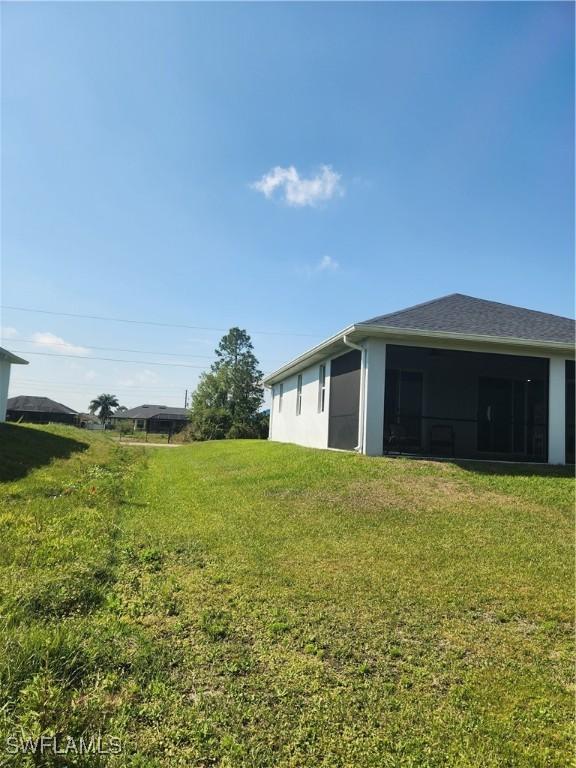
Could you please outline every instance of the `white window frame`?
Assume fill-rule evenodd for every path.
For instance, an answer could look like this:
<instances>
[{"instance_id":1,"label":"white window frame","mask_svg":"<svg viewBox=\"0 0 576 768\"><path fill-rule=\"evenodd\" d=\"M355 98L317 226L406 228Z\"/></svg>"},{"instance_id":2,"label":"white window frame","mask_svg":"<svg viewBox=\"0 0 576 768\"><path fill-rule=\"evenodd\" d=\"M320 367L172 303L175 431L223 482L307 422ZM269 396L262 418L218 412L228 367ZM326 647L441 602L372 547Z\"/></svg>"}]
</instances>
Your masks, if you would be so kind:
<instances>
[{"instance_id":1,"label":"white window frame","mask_svg":"<svg viewBox=\"0 0 576 768\"><path fill-rule=\"evenodd\" d=\"M326 381L326 365L322 363L319 367L319 377L318 400L318 412L323 413L325 409Z\"/></svg>"},{"instance_id":2,"label":"white window frame","mask_svg":"<svg viewBox=\"0 0 576 768\"><path fill-rule=\"evenodd\" d=\"M296 415L301 415L302 411L302 384L303 386L302 378L302 374L298 374L297 380L296 403Z\"/></svg>"}]
</instances>

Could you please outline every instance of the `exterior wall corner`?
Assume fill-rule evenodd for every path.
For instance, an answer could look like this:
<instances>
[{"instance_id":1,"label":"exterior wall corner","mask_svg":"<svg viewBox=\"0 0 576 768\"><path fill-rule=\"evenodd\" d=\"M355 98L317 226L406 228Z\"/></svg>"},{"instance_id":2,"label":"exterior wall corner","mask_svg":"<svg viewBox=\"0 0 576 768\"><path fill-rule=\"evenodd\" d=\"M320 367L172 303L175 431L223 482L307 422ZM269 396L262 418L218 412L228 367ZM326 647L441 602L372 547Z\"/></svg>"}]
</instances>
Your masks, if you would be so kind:
<instances>
[{"instance_id":1,"label":"exterior wall corner","mask_svg":"<svg viewBox=\"0 0 576 768\"><path fill-rule=\"evenodd\" d=\"M562 357L550 357L549 362L549 380L548 395L549 399L548 414L548 464L566 464L566 417L565 413L566 403L566 360Z\"/></svg>"},{"instance_id":2,"label":"exterior wall corner","mask_svg":"<svg viewBox=\"0 0 576 768\"><path fill-rule=\"evenodd\" d=\"M369 338L366 342L365 351L364 392L363 405L364 413L363 424L364 428L363 441L363 451L366 455L375 456L383 456L384 424L385 386L386 368L386 342L376 338Z\"/></svg>"}]
</instances>

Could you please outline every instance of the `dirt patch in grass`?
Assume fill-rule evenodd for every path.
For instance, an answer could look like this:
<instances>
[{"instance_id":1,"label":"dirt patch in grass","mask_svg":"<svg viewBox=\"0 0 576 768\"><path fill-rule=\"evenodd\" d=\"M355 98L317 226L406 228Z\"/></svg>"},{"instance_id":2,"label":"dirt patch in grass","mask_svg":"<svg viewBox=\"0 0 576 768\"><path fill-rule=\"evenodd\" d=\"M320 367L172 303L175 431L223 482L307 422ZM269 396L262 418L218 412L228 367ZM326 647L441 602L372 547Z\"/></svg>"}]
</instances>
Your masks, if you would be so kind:
<instances>
[{"instance_id":1,"label":"dirt patch in grass","mask_svg":"<svg viewBox=\"0 0 576 768\"><path fill-rule=\"evenodd\" d=\"M566 518L573 486L566 478L490 475L432 461L375 459L248 441L196 444L173 451L124 451L137 463L133 476L107 440L88 437L89 448L38 466L5 489L0 550L11 572L13 624L5 629L5 654L0 657L1 739L20 728L31 735L51 730L74 736L99 732L121 736L125 751L105 763L108 768L187 768L193 766L240 768L379 768L383 766L442 768L564 768L572 758L572 648L571 527ZM86 768L86 758L72 756L67 765ZM58 601L50 601L54 575L59 579ZM83 592L83 585L96 586L98 595Z\"/></svg>"},{"instance_id":2,"label":"dirt patch in grass","mask_svg":"<svg viewBox=\"0 0 576 768\"><path fill-rule=\"evenodd\" d=\"M511 507L517 510L520 506L534 510L539 509L546 513L544 506L516 498L506 493L476 487L465 481L447 477L439 477L432 475L411 475L398 478L389 476L382 479L371 479L353 482L345 491L344 498L340 497L339 502L343 501L352 508L371 509L396 509L410 511L441 511L456 514L462 513L466 508ZM336 502L339 497L333 496L326 501Z\"/></svg>"}]
</instances>

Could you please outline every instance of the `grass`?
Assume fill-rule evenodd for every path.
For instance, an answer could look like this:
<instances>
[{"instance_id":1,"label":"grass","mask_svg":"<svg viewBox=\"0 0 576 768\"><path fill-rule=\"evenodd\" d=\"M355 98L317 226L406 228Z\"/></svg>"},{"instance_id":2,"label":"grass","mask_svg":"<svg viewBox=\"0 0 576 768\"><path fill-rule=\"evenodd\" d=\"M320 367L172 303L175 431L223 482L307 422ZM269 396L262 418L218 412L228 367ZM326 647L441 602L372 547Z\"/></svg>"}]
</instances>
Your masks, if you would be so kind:
<instances>
[{"instance_id":1,"label":"grass","mask_svg":"<svg viewBox=\"0 0 576 768\"><path fill-rule=\"evenodd\" d=\"M3 423L0 427L0 482L12 480L25 476L34 469L47 463L54 459L67 457L76 452L87 450L89 444L84 438L84 434L76 430L47 430L37 429L32 432L17 425Z\"/></svg>"},{"instance_id":2,"label":"grass","mask_svg":"<svg viewBox=\"0 0 576 768\"><path fill-rule=\"evenodd\" d=\"M142 442L164 444L171 442L175 442L176 434L169 435L168 433L157 433L151 432L147 433L143 431L134 431L127 433L122 433L114 430L114 437L121 442L129 443L132 442Z\"/></svg>"},{"instance_id":3,"label":"grass","mask_svg":"<svg viewBox=\"0 0 576 768\"><path fill-rule=\"evenodd\" d=\"M3 733L109 734L123 738L123 754L97 760L69 757L65 765L307 767L562 767L572 764L573 481L564 470L378 459L251 441L197 444L170 451L118 447L106 435L83 433L84 449L59 454L49 465L33 458L33 470L1 485L4 649L0 662ZM46 436L74 442L77 429L15 427L33 455ZM0 431L0 465L9 443ZM21 756L11 764L26 765Z\"/></svg>"}]
</instances>

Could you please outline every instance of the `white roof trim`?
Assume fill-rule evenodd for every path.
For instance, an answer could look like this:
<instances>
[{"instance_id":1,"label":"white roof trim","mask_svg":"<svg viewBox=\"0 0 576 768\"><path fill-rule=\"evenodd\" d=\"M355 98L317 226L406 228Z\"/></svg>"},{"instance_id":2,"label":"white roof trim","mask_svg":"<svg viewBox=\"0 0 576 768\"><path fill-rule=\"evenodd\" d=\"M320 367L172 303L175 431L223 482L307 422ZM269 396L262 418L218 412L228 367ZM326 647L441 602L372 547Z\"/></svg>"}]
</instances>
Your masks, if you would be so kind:
<instances>
[{"instance_id":1,"label":"white roof trim","mask_svg":"<svg viewBox=\"0 0 576 768\"><path fill-rule=\"evenodd\" d=\"M402 336L451 340L489 344L502 344L512 346L546 349L552 351L574 353L574 345L569 343L545 340L530 339L514 337L473 334L466 334L451 332L401 328L390 326L356 324L355 329L368 331L368 335Z\"/></svg>"},{"instance_id":2,"label":"white roof trim","mask_svg":"<svg viewBox=\"0 0 576 768\"><path fill-rule=\"evenodd\" d=\"M563 354L570 358L574 356L574 345L562 342L473 334L465 334L450 332L400 328L392 326L373 325L360 323L350 326L295 358L280 368L265 376L263 380L264 385L270 387L276 382L314 363L315 360L328 356L329 347L337 348L340 343L345 351L343 340L344 335L358 339L369 337L385 337L395 341L410 340L421 340L424 346L426 340L451 342L484 346L497 346L511 348L521 348L532 354L539 352L545 356L552 354Z\"/></svg>"},{"instance_id":3,"label":"white roof trim","mask_svg":"<svg viewBox=\"0 0 576 768\"><path fill-rule=\"evenodd\" d=\"M29 362L17 356L5 349L0 347L0 359L10 362L12 364L29 364Z\"/></svg>"},{"instance_id":4,"label":"white roof trim","mask_svg":"<svg viewBox=\"0 0 576 768\"><path fill-rule=\"evenodd\" d=\"M262 381L265 386L271 386L274 382L285 378L290 372L294 372L303 368L312 363L317 356L320 359L324 358L329 347L336 345L340 342L343 344L342 340L344 335L348 335L354 331L355 326L350 326L317 345L311 348L298 357L293 359L280 368L265 376Z\"/></svg>"}]
</instances>

